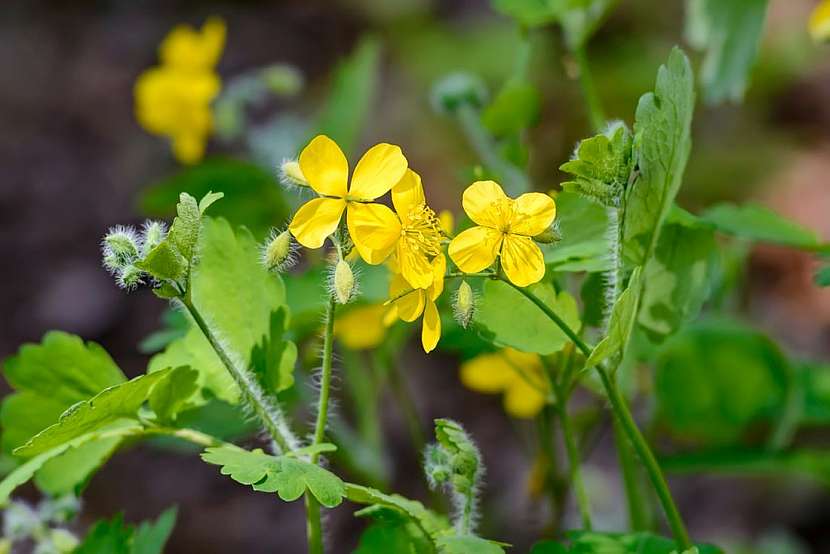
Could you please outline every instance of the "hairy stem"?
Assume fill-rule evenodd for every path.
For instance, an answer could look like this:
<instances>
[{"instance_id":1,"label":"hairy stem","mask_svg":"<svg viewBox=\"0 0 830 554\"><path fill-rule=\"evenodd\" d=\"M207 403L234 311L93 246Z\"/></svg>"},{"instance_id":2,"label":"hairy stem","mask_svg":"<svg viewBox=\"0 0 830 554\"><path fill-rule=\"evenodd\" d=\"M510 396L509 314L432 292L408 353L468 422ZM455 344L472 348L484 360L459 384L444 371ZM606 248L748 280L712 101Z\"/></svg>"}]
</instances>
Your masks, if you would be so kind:
<instances>
[{"instance_id":1,"label":"hairy stem","mask_svg":"<svg viewBox=\"0 0 830 554\"><path fill-rule=\"evenodd\" d=\"M572 53L577 64L580 84L592 126L595 132L601 132L606 122L605 114L595 87L584 47L581 46L574 49Z\"/></svg>"},{"instance_id":2,"label":"hairy stem","mask_svg":"<svg viewBox=\"0 0 830 554\"><path fill-rule=\"evenodd\" d=\"M326 311L320 388L316 421L312 446L320 444L324 442L326 426L328 419L328 408L330 393L333 357L334 320L336 303L333 295L329 300ZM308 548L310 554L322 554L323 550L321 511L320 503L307 491L305 498L307 525ZM319 463L319 451L311 455L311 463Z\"/></svg>"},{"instance_id":3,"label":"hairy stem","mask_svg":"<svg viewBox=\"0 0 830 554\"><path fill-rule=\"evenodd\" d=\"M598 365L597 369L614 415L637 453L654 487L674 537L681 550L687 550L692 546L686 529L669 489L662 471L648 444L636 424L624 398L604 365ZM591 349L558 314L540 299L524 288L515 285L505 279L503 280L536 305L570 338L583 354L590 356Z\"/></svg>"},{"instance_id":4,"label":"hairy stem","mask_svg":"<svg viewBox=\"0 0 830 554\"><path fill-rule=\"evenodd\" d=\"M268 398L265 392L248 371L235 363L209 325L192 302L189 291L180 298L182 303L188 311L239 388L244 401L254 412L280 452L289 452L298 448L298 441L291 432L276 402Z\"/></svg>"},{"instance_id":5,"label":"hairy stem","mask_svg":"<svg viewBox=\"0 0 830 554\"><path fill-rule=\"evenodd\" d=\"M456 114L464 132L483 164L501 179L508 193L512 195L517 195L529 191L532 187L526 174L518 168L501 157L492 138L481 122L479 113L472 105L464 104L458 107Z\"/></svg>"}]
</instances>

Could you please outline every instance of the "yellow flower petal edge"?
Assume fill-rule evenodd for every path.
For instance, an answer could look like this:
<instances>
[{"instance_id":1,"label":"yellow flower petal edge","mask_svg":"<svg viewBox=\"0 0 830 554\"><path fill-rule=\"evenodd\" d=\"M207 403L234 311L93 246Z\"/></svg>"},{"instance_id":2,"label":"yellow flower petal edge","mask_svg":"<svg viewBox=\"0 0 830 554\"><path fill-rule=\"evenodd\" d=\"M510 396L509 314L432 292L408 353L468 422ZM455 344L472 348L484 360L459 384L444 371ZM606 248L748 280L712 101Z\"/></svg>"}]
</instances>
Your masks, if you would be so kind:
<instances>
[{"instance_id":1,"label":"yellow flower petal edge","mask_svg":"<svg viewBox=\"0 0 830 554\"><path fill-rule=\"evenodd\" d=\"M289 230L299 243L308 248L320 248L328 237L336 230L346 206L345 200L337 198L317 198L308 202L299 208L289 226Z\"/></svg>"},{"instance_id":2,"label":"yellow flower petal edge","mask_svg":"<svg viewBox=\"0 0 830 554\"><path fill-rule=\"evenodd\" d=\"M331 139L324 135L318 135L311 140L301 153L298 161L301 173L311 186L318 194L343 198L347 195L348 174L349 168L347 159L337 144Z\"/></svg>"},{"instance_id":3,"label":"yellow flower petal edge","mask_svg":"<svg viewBox=\"0 0 830 554\"><path fill-rule=\"evenodd\" d=\"M398 219L389 207L381 204L369 203L353 203L348 206L347 223L350 235L357 250L361 256L367 263L375 265L379 264L386 260L393 251L401 235L401 226Z\"/></svg>"},{"instance_id":4,"label":"yellow flower petal edge","mask_svg":"<svg viewBox=\"0 0 830 554\"><path fill-rule=\"evenodd\" d=\"M811 36L815 41L820 42L830 41L830 0L824 0L814 8L809 19L808 28Z\"/></svg>"},{"instance_id":5,"label":"yellow flower petal edge","mask_svg":"<svg viewBox=\"0 0 830 554\"><path fill-rule=\"evenodd\" d=\"M368 150L360 160L355 168L349 191L351 198L366 201L375 200L390 191L392 187L402 179L408 167L407 161L399 147L391 144L382 143L374 146Z\"/></svg>"}]
</instances>

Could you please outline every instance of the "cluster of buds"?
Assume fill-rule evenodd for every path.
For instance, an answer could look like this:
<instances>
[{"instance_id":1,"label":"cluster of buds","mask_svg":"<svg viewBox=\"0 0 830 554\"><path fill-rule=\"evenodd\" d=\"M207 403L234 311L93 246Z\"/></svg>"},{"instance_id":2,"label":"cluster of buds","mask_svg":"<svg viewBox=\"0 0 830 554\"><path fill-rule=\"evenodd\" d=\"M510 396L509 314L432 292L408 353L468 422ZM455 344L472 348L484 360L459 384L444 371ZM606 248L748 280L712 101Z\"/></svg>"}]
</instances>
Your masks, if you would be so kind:
<instances>
[{"instance_id":1,"label":"cluster of buds","mask_svg":"<svg viewBox=\"0 0 830 554\"><path fill-rule=\"evenodd\" d=\"M127 290L133 290L144 282L146 274L135 264L140 260L154 247L163 241L167 231L164 223L155 221L146 221L139 233L133 226L117 226L110 229L102 242L103 265L110 273L114 275L119 286Z\"/></svg>"}]
</instances>

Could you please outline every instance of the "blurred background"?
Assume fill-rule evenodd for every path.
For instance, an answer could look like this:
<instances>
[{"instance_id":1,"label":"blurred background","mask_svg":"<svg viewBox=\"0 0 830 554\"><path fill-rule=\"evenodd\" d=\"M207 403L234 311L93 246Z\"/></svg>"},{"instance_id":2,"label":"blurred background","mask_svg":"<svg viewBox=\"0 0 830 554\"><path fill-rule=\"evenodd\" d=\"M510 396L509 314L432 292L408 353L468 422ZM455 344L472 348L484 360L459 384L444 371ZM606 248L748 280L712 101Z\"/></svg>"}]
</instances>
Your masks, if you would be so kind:
<instances>
[{"instance_id":1,"label":"blurred background","mask_svg":"<svg viewBox=\"0 0 830 554\"><path fill-rule=\"evenodd\" d=\"M294 155L318 123L350 108L348 97L367 98L365 124L352 132L351 162L367 147L382 140L401 145L410 163L422 175L432 207L460 212L459 198L479 160L457 124L430 106L430 89L445 74L461 70L478 75L493 93L512 75L524 38L516 24L480 0L325 0L208 2L111 0L64 2L6 0L0 10L0 248L3 271L0 275L0 359L15 353L22 342L37 342L47 330L61 329L103 344L129 377L144 372L152 347L141 342L159 328L165 308L147 289L123 295L100 265L99 240L108 226L170 214L183 169L164 140L146 133L135 120L133 86L140 73L157 63L159 42L179 22L200 26L210 16L222 16L227 26L226 46L218 64L227 110L207 151L207 159L229 164L228 156L253 163L233 175L262 191L259 202L243 196L224 209L235 210L258 235L288 218L288 204L276 184L276 164ZM694 144L679 203L694 213L716 202L754 200L830 238L830 49L814 44L805 30L812 0L771 0L757 62L743 104L698 105L694 122ZM123 510L128 522L154 517L169 505L179 505L179 518L167 552L302 552L306 539L301 505L283 503L236 484L190 454L144 445L118 453L88 484L80 526ZM403 344L401 367L424 426L437 416L461 420L480 445L488 472L484 503L486 536L514 544L521 553L546 530L547 507L533 495L533 458L528 451L532 428L505 415L498 398L469 391L458 382L458 358L439 353L425 357L415 339ZM683 475L670 478L693 535L715 543L745 545L748 552L830 553L830 489L799 479ZM795 358L830 361L830 290L812 285L817 261L808 254L771 245L750 248L739 312ZM653 87L655 71L674 44L684 45L683 1L625 0L616 5L588 47L598 93L609 116L631 122L638 97ZM558 170L579 139L592 134L570 58L555 27L529 31L529 78L542 94L537 124L527 131L527 168L541 190L556 189L565 176ZM391 489L421 499L429 498L405 423L390 396L380 411ZM597 528L611 530L625 525L624 507L607 420L586 463L588 487L597 494ZM343 506L326 515L332 552L350 552L364 523ZM273 64L287 64L274 74L275 92L262 101L239 78ZM228 92L232 83L244 103L244 133ZM337 87L348 89L341 107L325 104ZM830 433L812 437L826 445Z\"/></svg>"}]
</instances>

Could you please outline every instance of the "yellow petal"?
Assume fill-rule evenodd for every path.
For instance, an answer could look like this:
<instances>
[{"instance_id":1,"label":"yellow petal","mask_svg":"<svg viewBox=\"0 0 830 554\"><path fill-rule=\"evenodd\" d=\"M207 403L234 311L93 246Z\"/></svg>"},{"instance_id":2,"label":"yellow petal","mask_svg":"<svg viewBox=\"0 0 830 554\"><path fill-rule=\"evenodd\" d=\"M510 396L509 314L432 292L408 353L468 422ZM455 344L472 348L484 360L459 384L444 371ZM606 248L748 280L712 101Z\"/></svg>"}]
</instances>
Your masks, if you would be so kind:
<instances>
[{"instance_id":1,"label":"yellow petal","mask_svg":"<svg viewBox=\"0 0 830 554\"><path fill-rule=\"evenodd\" d=\"M347 223L350 235L358 252L367 263L375 265L379 264L386 260L393 251L400 236L400 223L397 217L391 209L382 204L349 202L347 210Z\"/></svg>"},{"instance_id":2,"label":"yellow petal","mask_svg":"<svg viewBox=\"0 0 830 554\"><path fill-rule=\"evenodd\" d=\"M545 273L544 257L538 246L528 237L509 234L504 237L501 249L501 265L508 279L517 286L524 287L542 280Z\"/></svg>"},{"instance_id":3,"label":"yellow petal","mask_svg":"<svg viewBox=\"0 0 830 554\"><path fill-rule=\"evenodd\" d=\"M331 139L324 135L318 135L304 148L299 158L301 172L314 190L322 195L338 197L345 197L347 193L348 171L348 161L338 145Z\"/></svg>"},{"instance_id":4,"label":"yellow petal","mask_svg":"<svg viewBox=\"0 0 830 554\"><path fill-rule=\"evenodd\" d=\"M554 200L545 194L533 192L524 194L516 198L510 228L511 233L529 236L535 236L547 230L554 221L556 213L556 208Z\"/></svg>"},{"instance_id":5,"label":"yellow petal","mask_svg":"<svg viewBox=\"0 0 830 554\"><path fill-rule=\"evenodd\" d=\"M407 161L399 147L391 144L381 143L370 148L362 157L355 168L349 190L349 195L354 198L365 200L374 200L383 195L402 179L407 169Z\"/></svg>"},{"instance_id":6,"label":"yellow petal","mask_svg":"<svg viewBox=\"0 0 830 554\"><path fill-rule=\"evenodd\" d=\"M448 210L442 210L438 215L440 226L444 233L448 235L452 235L454 228L454 217L453 213Z\"/></svg>"},{"instance_id":7,"label":"yellow petal","mask_svg":"<svg viewBox=\"0 0 830 554\"><path fill-rule=\"evenodd\" d=\"M413 208L426 204L426 202L420 176L410 169L407 169L403 177L392 189L392 202L402 222L406 223Z\"/></svg>"},{"instance_id":8,"label":"yellow petal","mask_svg":"<svg viewBox=\"0 0 830 554\"><path fill-rule=\"evenodd\" d=\"M444 254L440 254L432 261L432 271L433 277L432 286L429 291L429 297L433 302L440 296L444 289L444 279L446 272L446 260Z\"/></svg>"},{"instance_id":9,"label":"yellow petal","mask_svg":"<svg viewBox=\"0 0 830 554\"><path fill-rule=\"evenodd\" d=\"M198 133L183 133L173 137L173 152L177 160L184 164L192 164L198 162L204 155L206 139L205 135Z\"/></svg>"},{"instance_id":10,"label":"yellow petal","mask_svg":"<svg viewBox=\"0 0 830 554\"><path fill-rule=\"evenodd\" d=\"M399 271L412 288L420 288L425 289L430 287L433 283L434 278L432 265L429 260L422 251L413 250L409 242L401 239L397 244L396 257L398 263Z\"/></svg>"},{"instance_id":11,"label":"yellow petal","mask_svg":"<svg viewBox=\"0 0 830 554\"><path fill-rule=\"evenodd\" d=\"M343 345L353 350L360 350L373 348L381 344L386 335L386 327L384 323L384 317L388 311L387 307L380 305L368 305L354 308L337 316L334 328L334 334Z\"/></svg>"},{"instance_id":12,"label":"yellow petal","mask_svg":"<svg viewBox=\"0 0 830 554\"><path fill-rule=\"evenodd\" d=\"M478 225L499 229L509 223L509 208L513 201L506 196L502 188L495 181L477 181L470 185L463 193L462 202L463 207L468 216Z\"/></svg>"},{"instance_id":13,"label":"yellow petal","mask_svg":"<svg viewBox=\"0 0 830 554\"><path fill-rule=\"evenodd\" d=\"M224 46L226 31L224 21L218 18L209 18L199 32L189 25L178 25L166 36L159 48L159 54L163 65L182 71L189 71L193 72L211 70L217 63Z\"/></svg>"},{"instance_id":14,"label":"yellow petal","mask_svg":"<svg viewBox=\"0 0 830 554\"><path fill-rule=\"evenodd\" d=\"M821 42L830 40L830 0L823 0L820 4L816 6L809 19L809 28L810 34L815 41Z\"/></svg>"},{"instance_id":15,"label":"yellow petal","mask_svg":"<svg viewBox=\"0 0 830 554\"><path fill-rule=\"evenodd\" d=\"M545 396L536 388L532 386L522 379L518 378L509 385L504 396L504 406L507 413L515 418L528 419L535 417L541 410L545 403Z\"/></svg>"},{"instance_id":16,"label":"yellow petal","mask_svg":"<svg viewBox=\"0 0 830 554\"><path fill-rule=\"evenodd\" d=\"M395 300L393 304L397 311L397 316L402 320L408 322L414 321L423 313L426 302L426 296L423 289L412 289L408 282L399 274L394 274L390 283L390 298L394 298L408 291L412 291Z\"/></svg>"},{"instance_id":17,"label":"yellow petal","mask_svg":"<svg viewBox=\"0 0 830 554\"><path fill-rule=\"evenodd\" d=\"M450 243L448 249L449 256L461 271L468 273L478 272L490 266L495 260L502 238L502 234L494 229L476 226L466 230L455 237Z\"/></svg>"},{"instance_id":18,"label":"yellow petal","mask_svg":"<svg viewBox=\"0 0 830 554\"><path fill-rule=\"evenodd\" d=\"M421 335L423 349L427 353L431 352L436 347L441 335L441 326L440 315L434 302L427 302L423 315L422 326L422 337Z\"/></svg>"},{"instance_id":19,"label":"yellow petal","mask_svg":"<svg viewBox=\"0 0 830 554\"><path fill-rule=\"evenodd\" d=\"M345 199L317 198L308 202L299 208L289 226L289 230L295 237L299 243L309 248L318 248L322 246L326 238L336 230L343 212L346 207Z\"/></svg>"},{"instance_id":20,"label":"yellow petal","mask_svg":"<svg viewBox=\"0 0 830 554\"><path fill-rule=\"evenodd\" d=\"M485 393L496 393L504 390L518 377L501 352L494 352L480 355L463 363L460 369L460 380L469 389Z\"/></svg>"}]
</instances>

